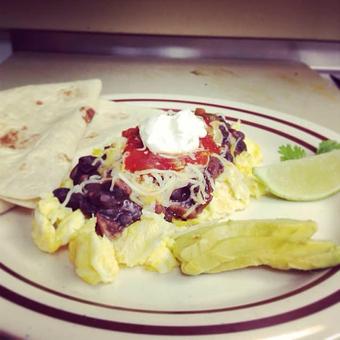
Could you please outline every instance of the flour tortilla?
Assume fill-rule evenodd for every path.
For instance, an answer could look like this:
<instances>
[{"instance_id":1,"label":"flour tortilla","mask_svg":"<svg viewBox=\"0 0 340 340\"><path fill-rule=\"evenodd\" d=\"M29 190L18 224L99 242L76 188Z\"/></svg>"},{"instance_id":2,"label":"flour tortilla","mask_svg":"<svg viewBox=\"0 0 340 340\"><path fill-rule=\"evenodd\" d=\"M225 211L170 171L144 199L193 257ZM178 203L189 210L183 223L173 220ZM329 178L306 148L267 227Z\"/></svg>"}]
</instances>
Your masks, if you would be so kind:
<instances>
[{"instance_id":1,"label":"flour tortilla","mask_svg":"<svg viewBox=\"0 0 340 340\"><path fill-rule=\"evenodd\" d=\"M79 142L82 137L91 118L92 109L96 112L101 88L101 80L89 80L64 83L25 86L0 92L0 199L7 202L17 204L22 206L31 207L39 196L56 188L69 170Z\"/></svg>"},{"instance_id":2,"label":"flour tortilla","mask_svg":"<svg viewBox=\"0 0 340 340\"><path fill-rule=\"evenodd\" d=\"M0 200L0 215L6 212L16 206L19 206L30 209L34 209L38 200L39 199L25 200L20 200L16 199L6 198L6 201L1 199Z\"/></svg>"},{"instance_id":3,"label":"flour tortilla","mask_svg":"<svg viewBox=\"0 0 340 340\"><path fill-rule=\"evenodd\" d=\"M88 126L85 133L78 146L74 163L77 163L79 157L91 154L94 148L101 148L112 143L117 138L121 137L121 132L126 129L137 126L144 120L152 115L163 113L165 112L163 110L140 106L122 103L118 103L104 99L100 99L98 109L96 115Z\"/></svg>"},{"instance_id":4,"label":"flour tortilla","mask_svg":"<svg viewBox=\"0 0 340 340\"><path fill-rule=\"evenodd\" d=\"M39 199L30 199L22 200L10 198L6 197L6 201L2 200L0 200L0 215L1 213L1 209L2 203L6 203L14 206L17 205L26 208L30 209L34 209L38 200Z\"/></svg>"},{"instance_id":5,"label":"flour tortilla","mask_svg":"<svg viewBox=\"0 0 340 340\"><path fill-rule=\"evenodd\" d=\"M14 204L7 202L3 200L0 200L0 215L6 212L15 206Z\"/></svg>"},{"instance_id":6,"label":"flour tortilla","mask_svg":"<svg viewBox=\"0 0 340 340\"><path fill-rule=\"evenodd\" d=\"M152 115L163 113L164 111L147 107L131 105L132 104L118 103L104 99L99 99L96 104L96 113L91 122L80 133L80 128L77 130L79 138L74 138L72 144L68 138L68 143L63 144L65 147L71 144L71 146L77 145L77 149L75 150L72 165L73 167L78 161L79 157L91 154L94 148L101 148L114 142L116 139L121 137L121 132L128 128L136 126L141 122ZM17 187L16 196L1 195L6 201L0 200L0 214L15 205L33 209L40 195L46 192L50 192L59 186L62 180L68 177L71 168L69 165L66 171L60 169L60 164L49 168L49 172L59 172L45 179L50 181L52 176L55 180L51 183L47 183L43 186L37 187L37 174L32 180L32 184L37 190L38 196L31 197L27 198L26 192L20 192ZM43 148L40 152L40 160L44 162L44 159L51 160L50 148L48 147L52 142L43 144ZM58 126L59 133L64 139L69 133L69 118L64 126ZM49 132L51 129L56 130L55 124L52 120L49 127L46 120L46 128ZM79 124L83 126L82 119ZM0 154L5 151L0 149ZM71 154L69 151L69 156L71 160ZM76 133L73 128L72 133ZM61 130L65 127L65 131ZM0 169L0 177L2 173ZM2 186L0 183L0 191ZM26 187L30 186L27 183Z\"/></svg>"}]
</instances>

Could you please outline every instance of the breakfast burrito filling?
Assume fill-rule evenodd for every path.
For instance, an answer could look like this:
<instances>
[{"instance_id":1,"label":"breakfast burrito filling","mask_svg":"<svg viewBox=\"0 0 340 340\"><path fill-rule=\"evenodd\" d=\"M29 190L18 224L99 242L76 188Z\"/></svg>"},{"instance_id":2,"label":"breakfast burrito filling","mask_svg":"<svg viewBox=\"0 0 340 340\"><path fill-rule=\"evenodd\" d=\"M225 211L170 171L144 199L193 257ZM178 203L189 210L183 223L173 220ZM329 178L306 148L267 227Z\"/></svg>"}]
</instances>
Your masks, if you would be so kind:
<instances>
[{"instance_id":1,"label":"breakfast burrito filling","mask_svg":"<svg viewBox=\"0 0 340 340\"><path fill-rule=\"evenodd\" d=\"M166 221L180 220L185 221L197 218L213 199L216 179L224 172L225 168L234 164L234 159L247 150L244 133L231 127L223 116L208 114L203 109L197 109L194 115L204 122L207 134L199 139L199 147L193 152L180 155L167 155L154 153L144 145L138 126L122 131L122 137L126 140L119 145L115 143L106 147L102 150L95 150L101 154L96 157L92 155L81 157L70 173L71 188L62 187L53 191L54 196L65 206L70 208L74 211L80 209L87 218L96 217L96 234L113 238L121 233L123 229L140 219L144 209L157 214L162 214Z\"/></svg>"},{"instance_id":2,"label":"breakfast burrito filling","mask_svg":"<svg viewBox=\"0 0 340 340\"><path fill-rule=\"evenodd\" d=\"M138 125L126 128L108 146L93 149L92 154L80 157L67 178L52 194L45 195L39 202L35 212L35 220L33 226L33 238L40 249L49 252L53 252L63 245L69 244L70 258L75 265L77 274L89 283L109 282L120 266L142 266L150 270L166 272L178 265L171 249L175 236L183 227L213 220L227 219L228 215L234 211L243 209L249 204L250 198L261 194L261 187L252 174L252 168L261 161L261 152L258 146L246 137L239 129L239 124L231 125L223 115L210 114L201 108L194 111L186 110L177 112L167 111L157 115L153 115ZM94 248L103 253L105 248L115 258L109 266L110 276L103 276L87 260L92 252L97 253L92 247L102 242L106 244Z\"/></svg>"}]
</instances>

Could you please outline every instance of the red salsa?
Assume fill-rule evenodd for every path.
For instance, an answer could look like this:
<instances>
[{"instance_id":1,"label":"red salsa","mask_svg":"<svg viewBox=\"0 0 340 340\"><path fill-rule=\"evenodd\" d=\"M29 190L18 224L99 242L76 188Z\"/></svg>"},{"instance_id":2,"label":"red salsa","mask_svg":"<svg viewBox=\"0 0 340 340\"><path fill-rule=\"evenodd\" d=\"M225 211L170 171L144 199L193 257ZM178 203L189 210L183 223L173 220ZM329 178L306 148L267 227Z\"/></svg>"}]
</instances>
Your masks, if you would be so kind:
<instances>
[{"instance_id":1,"label":"red salsa","mask_svg":"<svg viewBox=\"0 0 340 340\"><path fill-rule=\"evenodd\" d=\"M204 137L200 139L200 150L196 151L189 155L187 154L172 158L165 157L154 153L144 146L140 136L138 127L130 128L122 132L122 136L126 138L127 142L124 151L124 166L126 170L132 172L149 169L168 170L181 170L188 164L208 165L209 157L211 153L219 153L220 149L213 140L212 136L208 134Z\"/></svg>"}]
</instances>

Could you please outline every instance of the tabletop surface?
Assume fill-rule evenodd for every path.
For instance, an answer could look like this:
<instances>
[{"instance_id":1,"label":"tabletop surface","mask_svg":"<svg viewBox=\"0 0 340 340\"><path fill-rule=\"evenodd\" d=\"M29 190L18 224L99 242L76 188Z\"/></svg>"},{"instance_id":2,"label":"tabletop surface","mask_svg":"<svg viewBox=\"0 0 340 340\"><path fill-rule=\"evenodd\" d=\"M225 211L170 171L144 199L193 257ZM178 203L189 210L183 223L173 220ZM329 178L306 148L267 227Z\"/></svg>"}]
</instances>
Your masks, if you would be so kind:
<instances>
[{"instance_id":1,"label":"tabletop surface","mask_svg":"<svg viewBox=\"0 0 340 340\"><path fill-rule=\"evenodd\" d=\"M303 64L294 62L241 60L208 60L194 59L190 60L138 58L133 57L124 59L110 56L75 54L16 52L0 66L0 90L23 85L64 81L70 81L79 79L100 78L103 82L103 94L149 94L153 93L208 97L236 101L260 106L290 114L303 118L336 131L340 133L340 92L334 84Z\"/></svg>"},{"instance_id":2,"label":"tabletop surface","mask_svg":"<svg viewBox=\"0 0 340 340\"><path fill-rule=\"evenodd\" d=\"M103 94L155 94L197 96L218 99L237 101L260 106L290 114L313 122L340 133L340 92L332 83L301 63L235 60L171 60L126 58L120 59L109 56L16 52L0 66L0 90L23 85L75 80L79 79L100 78L103 82ZM40 315L2 299L0 310L6 310L9 315L17 315L4 325L0 325L5 329L24 329L27 333L31 332L29 324L40 322ZM312 321L319 323L327 316L317 315L312 316ZM299 330L299 321L290 324L291 331ZM88 336L98 336L97 331L89 328L87 332ZM131 339L131 334L120 334L117 339ZM51 326L51 335L59 331L58 324ZM73 332L76 337L76 329L67 323L69 335ZM29 316L26 323L17 328L17 319L25 320ZM241 339L243 334L239 334L236 338ZM262 339L266 330L260 333ZM105 338L112 338L109 332ZM148 337L138 335L139 339Z\"/></svg>"}]
</instances>

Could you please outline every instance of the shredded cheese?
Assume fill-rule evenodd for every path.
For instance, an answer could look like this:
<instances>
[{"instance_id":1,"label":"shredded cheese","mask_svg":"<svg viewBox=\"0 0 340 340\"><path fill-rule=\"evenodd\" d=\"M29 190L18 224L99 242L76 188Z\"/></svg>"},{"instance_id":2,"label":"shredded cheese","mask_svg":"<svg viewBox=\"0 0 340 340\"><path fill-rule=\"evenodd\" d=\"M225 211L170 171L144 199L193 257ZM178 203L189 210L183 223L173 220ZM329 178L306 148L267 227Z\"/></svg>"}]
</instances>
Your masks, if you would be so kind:
<instances>
[{"instance_id":1,"label":"shredded cheese","mask_svg":"<svg viewBox=\"0 0 340 340\"><path fill-rule=\"evenodd\" d=\"M101 176L92 176L87 180L77 185L70 189L63 203L65 207L68 203L73 193L82 192L84 187L88 184L93 183L101 183L105 180L111 179L111 185L109 190L112 191L116 180L119 179L126 183L131 189L130 199L139 204L145 209L149 209L154 210L157 202L166 208L175 203L171 198L172 193L176 190L184 187L189 186L190 194L189 200L194 203L186 211L183 217L185 218L191 215L200 205L205 204L211 199L211 195L215 188L215 181L209 172L205 170L207 166L196 164L187 164L183 169L178 171L172 170L149 169L132 172L126 171L123 166L125 157L128 156L128 152L123 153L124 141L120 140L116 144L112 144L111 148L102 151L107 155L104 161L101 157L96 158L92 164L94 165L100 162L98 170ZM223 135L220 127L225 125L220 121L213 121L212 126L214 137L221 145L223 141ZM230 150L233 154L240 140L239 137L236 141L230 132L227 137L230 144ZM214 153L214 157L218 158L223 165L226 171L232 164L223 157ZM167 155L168 158L176 157L176 155ZM194 160L194 153L189 156ZM227 123L226 119L222 116L223 121Z\"/></svg>"}]
</instances>

